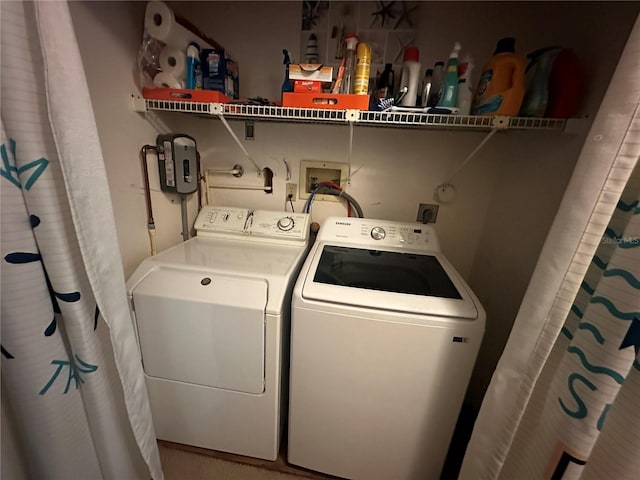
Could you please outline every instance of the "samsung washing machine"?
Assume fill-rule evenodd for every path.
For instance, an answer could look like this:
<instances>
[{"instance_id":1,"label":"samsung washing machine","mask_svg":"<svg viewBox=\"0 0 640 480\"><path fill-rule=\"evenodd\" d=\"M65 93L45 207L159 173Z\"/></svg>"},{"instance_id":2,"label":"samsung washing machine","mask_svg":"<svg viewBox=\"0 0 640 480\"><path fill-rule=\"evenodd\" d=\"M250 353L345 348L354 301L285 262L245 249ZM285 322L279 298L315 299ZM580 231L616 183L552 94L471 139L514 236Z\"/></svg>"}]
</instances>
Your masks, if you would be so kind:
<instances>
[{"instance_id":1,"label":"samsung washing machine","mask_svg":"<svg viewBox=\"0 0 640 480\"><path fill-rule=\"evenodd\" d=\"M211 206L204 206L195 221L197 236L143 261L127 282L157 438L169 441L271 460L276 460L287 405L283 399L287 370L291 291L308 249L309 215Z\"/></svg>"},{"instance_id":2,"label":"samsung washing machine","mask_svg":"<svg viewBox=\"0 0 640 480\"><path fill-rule=\"evenodd\" d=\"M485 329L485 312L470 288L441 253L435 231L428 225L355 218L330 218L325 221L301 271L293 292L288 447L288 461L299 466L349 479L377 480L434 479L439 478Z\"/></svg>"}]
</instances>

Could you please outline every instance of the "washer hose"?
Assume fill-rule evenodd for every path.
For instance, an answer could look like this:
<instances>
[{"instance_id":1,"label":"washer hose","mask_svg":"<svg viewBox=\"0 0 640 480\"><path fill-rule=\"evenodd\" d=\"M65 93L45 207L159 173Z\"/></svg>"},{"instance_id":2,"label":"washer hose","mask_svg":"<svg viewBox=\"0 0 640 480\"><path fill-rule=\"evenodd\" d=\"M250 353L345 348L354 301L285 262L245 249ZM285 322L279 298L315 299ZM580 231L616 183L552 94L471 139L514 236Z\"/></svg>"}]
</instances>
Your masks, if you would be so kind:
<instances>
[{"instance_id":1,"label":"washer hose","mask_svg":"<svg viewBox=\"0 0 640 480\"><path fill-rule=\"evenodd\" d=\"M344 197L346 201L350 203L355 208L358 218L364 218L362 209L356 200L351 196L342 190L326 186L322 186L319 190L324 190L324 193L340 197Z\"/></svg>"}]
</instances>

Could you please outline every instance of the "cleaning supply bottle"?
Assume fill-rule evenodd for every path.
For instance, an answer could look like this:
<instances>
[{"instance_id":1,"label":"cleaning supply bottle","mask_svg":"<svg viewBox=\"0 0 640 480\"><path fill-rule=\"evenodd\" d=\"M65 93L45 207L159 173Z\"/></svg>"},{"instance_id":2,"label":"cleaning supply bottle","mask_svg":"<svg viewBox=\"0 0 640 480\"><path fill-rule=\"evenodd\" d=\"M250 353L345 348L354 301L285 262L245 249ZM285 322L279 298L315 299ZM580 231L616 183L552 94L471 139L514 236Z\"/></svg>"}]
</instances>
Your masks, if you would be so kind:
<instances>
[{"instance_id":1,"label":"cleaning supply bottle","mask_svg":"<svg viewBox=\"0 0 640 480\"><path fill-rule=\"evenodd\" d=\"M426 107L428 102L431 91L433 79L433 69L426 69L425 76L423 80L423 84L421 98L421 106Z\"/></svg>"},{"instance_id":2,"label":"cleaning supply bottle","mask_svg":"<svg viewBox=\"0 0 640 480\"><path fill-rule=\"evenodd\" d=\"M285 66L284 73L284 79L282 82L282 93L289 92L293 92L293 84L289 78L289 64L291 63L291 59L289 57L289 51L282 49L282 53L284 56L282 62Z\"/></svg>"},{"instance_id":3,"label":"cleaning supply bottle","mask_svg":"<svg viewBox=\"0 0 640 480\"><path fill-rule=\"evenodd\" d=\"M458 69L458 96L457 107L460 115L469 115L473 98L473 89L472 73L474 65L473 60L469 54L466 54L465 56L459 64Z\"/></svg>"},{"instance_id":4,"label":"cleaning supply bottle","mask_svg":"<svg viewBox=\"0 0 640 480\"><path fill-rule=\"evenodd\" d=\"M395 77L393 69L391 63L386 63L383 71L380 76L376 89L377 90L376 94L378 99L382 99L387 98L392 96L394 91Z\"/></svg>"},{"instance_id":5,"label":"cleaning supply bottle","mask_svg":"<svg viewBox=\"0 0 640 480\"><path fill-rule=\"evenodd\" d=\"M515 38L507 37L499 40L493 57L483 68L471 110L471 114L486 115L496 115L517 116L525 94L525 83L524 79L525 59L515 53Z\"/></svg>"},{"instance_id":6,"label":"cleaning supply bottle","mask_svg":"<svg viewBox=\"0 0 640 480\"><path fill-rule=\"evenodd\" d=\"M561 47L546 47L537 50L527 55L529 62L525 71L525 75L526 89L524 98L519 115L529 117L543 117L547 108L549 93L548 84L551 67L556 56L560 51Z\"/></svg>"},{"instance_id":7,"label":"cleaning supply bottle","mask_svg":"<svg viewBox=\"0 0 640 480\"><path fill-rule=\"evenodd\" d=\"M371 46L363 42L358 43L356 52L357 56L356 69L354 87L354 93L360 95L367 95L368 93L371 58Z\"/></svg>"},{"instance_id":8,"label":"cleaning supply bottle","mask_svg":"<svg viewBox=\"0 0 640 480\"><path fill-rule=\"evenodd\" d=\"M442 94L437 106L444 107L456 107L457 103L458 89L458 57L461 46L459 42L455 42L453 49L449 57L442 86Z\"/></svg>"},{"instance_id":9,"label":"cleaning supply bottle","mask_svg":"<svg viewBox=\"0 0 640 480\"><path fill-rule=\"evenodd\" d=\"M199 86L197 80L200 67L200 49L195 43L191 43L187 48L186 53L186 83L185 88L190 89L202 89L201 77L200 79Z\"/></svg>"},{"instance_id":10,"label":"cleaning supply bottle","mask_svg":"<svg viewBox=\"0 0 640 480\"><path fill-rule=\"evenodd\" d=\"M432 77L432 83L429 98L426 106L435 107L439 101L444 72L444 61L437 61L434 65Z\"/></svg>"},{"instance_id":11,"label":"cleaning supply bottle","mask_svg":"<svg viewBox=\"0 0 640 480\"><path fill-rule=\"evenodd\" d=\"M340 93L345 94L350 94L354 93L354 82L356 58L356 46L358 42L358 37L354 34L347 34L345 37L346 49L344 70L342 80L340 86Z\"/></svg>"},{"instance_id":12,"label":"cleaning supply bottle","mask_svg":"<svg viewBox=\"0 0 640 480\"><path fill-rule=\"evenodd\" d=\"M406 86L407 88L407 92L401 100L400 105L410 107L414 107L416 106L420 77L421 66L419 61L419 52L418 48L414 46L410 46L405 49L403 60L401 76L400 89Z\"/></svg>"}]
</instances>

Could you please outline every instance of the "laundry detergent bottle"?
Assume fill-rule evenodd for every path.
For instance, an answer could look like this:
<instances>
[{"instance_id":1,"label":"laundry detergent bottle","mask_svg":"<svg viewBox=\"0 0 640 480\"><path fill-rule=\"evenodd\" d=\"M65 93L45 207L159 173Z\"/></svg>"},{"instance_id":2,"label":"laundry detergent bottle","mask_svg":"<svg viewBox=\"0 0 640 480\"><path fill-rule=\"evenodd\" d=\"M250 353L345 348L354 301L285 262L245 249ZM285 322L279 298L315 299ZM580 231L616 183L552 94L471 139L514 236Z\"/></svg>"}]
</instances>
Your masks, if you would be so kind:
<instances>
[{"instance_id":1,"label":"laundry detergent bottle","mask_svg":"<svg viewBox=\"0 0 640 480\"><path fill-rule=\"evenodd\" d=\"M524 58L515 53L515 38L508 37L499 40L494 55L488 63L483 67L471 111L472 115L494 115L517 116L523 101L525 93L525 70L526 62Z\"/></svg>"}]
</instances>

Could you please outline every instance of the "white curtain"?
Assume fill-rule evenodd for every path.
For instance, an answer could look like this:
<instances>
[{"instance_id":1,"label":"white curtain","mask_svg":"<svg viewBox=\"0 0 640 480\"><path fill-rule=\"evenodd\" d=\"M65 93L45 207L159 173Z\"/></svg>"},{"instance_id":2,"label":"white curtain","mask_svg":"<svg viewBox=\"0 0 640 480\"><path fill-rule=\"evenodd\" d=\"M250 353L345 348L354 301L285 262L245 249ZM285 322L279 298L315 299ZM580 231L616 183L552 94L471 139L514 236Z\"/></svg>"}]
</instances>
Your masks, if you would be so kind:
<instances>
[{"instance_id":1,"label":"white curtain","mask_svg":"<svg viewBox=\"0 0 640 480\"><path fill-rule=\"evenodd\" d=\"M561 205L546 241L510 336L482 404L462 466L459 479L563 479L595 479L637 480L640 475L640 168L638 160L640 156L640 20L637 20L583 148Z\"/></svg>"},{"instance_id":2,"label":"white curtain","mask_svg":"<svg viewBox=\"0 0 640 480\"><path fill-rule=\"evenodd\" d=\"M163 479L149 404L128 306L123 272L106 176L86 81L67 2L1 2L1 115L2 121L0 178L2 201L1 273L2 285L2 406L12 425L12 436L1 440L14 442L13 449L24 456L22 468L31 479Z\"/></svg>"}]
</instances>

